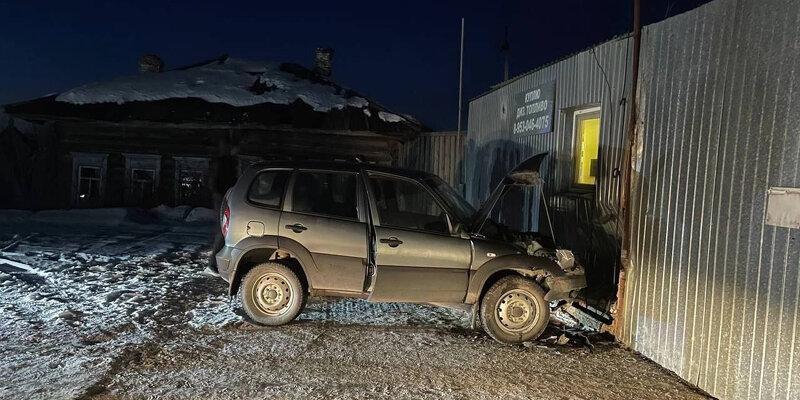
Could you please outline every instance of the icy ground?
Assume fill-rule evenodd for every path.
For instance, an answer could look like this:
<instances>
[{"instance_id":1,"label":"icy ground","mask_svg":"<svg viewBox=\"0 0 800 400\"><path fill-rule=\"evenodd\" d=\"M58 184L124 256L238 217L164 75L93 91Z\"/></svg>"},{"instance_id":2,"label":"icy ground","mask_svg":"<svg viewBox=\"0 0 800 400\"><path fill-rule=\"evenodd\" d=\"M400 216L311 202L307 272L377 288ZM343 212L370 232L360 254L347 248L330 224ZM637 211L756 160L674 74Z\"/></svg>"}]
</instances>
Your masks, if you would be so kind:
<instances>
[{"instance_id":1,"label":"icy ground","mask_svg":"<svg viewBox=\"0 0 800 400\"><path fill-rule=\"evenodd\" d=\"M44 218L22 217L0 221L0 398L173 398L177 399L298 398L539 398L544 399L705 398L678 378L638 355L609 343L595 343L593 350L583 346L536 343L525 346L504 346L467 329L467 316L461 312L426 306L394 304L375 304L352 300L317 300L310 303L297 322L281 328L261 328L250 325L239 316L238 305L227 298L223 281L200 273L205 267L210 227L206 224L122 224L99 227L76 223L51 224Z\"/></svg>"}]
</instances>

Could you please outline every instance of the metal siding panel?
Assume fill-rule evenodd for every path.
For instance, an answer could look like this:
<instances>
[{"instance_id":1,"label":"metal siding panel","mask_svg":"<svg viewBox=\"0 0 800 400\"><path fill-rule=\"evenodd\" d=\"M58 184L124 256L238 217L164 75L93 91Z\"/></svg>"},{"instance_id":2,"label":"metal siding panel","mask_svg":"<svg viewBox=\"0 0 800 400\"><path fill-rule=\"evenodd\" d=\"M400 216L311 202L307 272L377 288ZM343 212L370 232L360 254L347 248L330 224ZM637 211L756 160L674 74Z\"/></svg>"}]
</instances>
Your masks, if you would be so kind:
<instances>
[{"instance_id":1,"label":"metal siding panel","mask_svg":"<svg viewBox=\"0 0 800 400\"><path fill-rule=\"evenodd\" d=\"M429 172L438 175L452 186L457 187L460 175L459 170L462 156L461 141L458 134L454 132L434 132L422 134L417 138L403 145L401 152L402 156L398 164L403 167Z\"/></svg>"},{"instance_id":2,"label":"metal siding panel","mask_svg":"<svg viewBox=\"0 0 800 400\"><path fill-rule=\"evenodd\" d=\"M796 78L800 57L800 8L797 0L771 0L760 2L718 0L643 29L639 95L642 153L635 180L632 202L633 228L632 269L627 280L626 319L621 340L714 395L724 398L800 398L800 343L798 298L800 294L800 230L763 225L764 193L769 186L800 187L800 106ZM551 151L546 174L546 192L551 194L568 188L572 174L572 134L565 109L592 103L602 103L601 166L595 198L598 207L613 210L617 207L619 182L611 176L623 161L626 125L624 104L619 105L629 85L629 39L623 38L596 47L521 77L469 103L466 186L469 201L476 203L484 199L501 170L513 167L513 162L540 151ZM556 110L553 133L513 138L509 136L507 119L498 117L500 106L511 107L514 92L556 79Z\"/></svg>"},{"instance_id":3,"label":"metal siding panel","mask_svg":"<svg viewBox=\"0 0 800 400\"><path fill-rule=\"evenodd\" d=\"M636 193L634 270L628 283L628 318L623 339L636 349L713 394L723 398L799 398L798 359L800 344L797 339L800 250L799 231L763 225L764 193L769 186L800 187L800 106L797 100L796 65L800 65L800 49L798 45L800 10L796 1L741 2L718 0L685 14L644 28L641 73L652 78L643 80L640 95L646 136L640 178Z\"/></svg>"}]
</instances>

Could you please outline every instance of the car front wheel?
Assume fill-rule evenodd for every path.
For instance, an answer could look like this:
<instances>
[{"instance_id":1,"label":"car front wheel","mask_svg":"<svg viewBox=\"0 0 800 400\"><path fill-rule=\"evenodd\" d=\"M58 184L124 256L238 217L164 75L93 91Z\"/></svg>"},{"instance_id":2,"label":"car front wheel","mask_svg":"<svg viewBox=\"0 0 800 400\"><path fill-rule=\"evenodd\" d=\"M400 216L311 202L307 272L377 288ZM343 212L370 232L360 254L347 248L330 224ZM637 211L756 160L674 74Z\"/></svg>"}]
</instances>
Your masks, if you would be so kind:
<instances>
[{"instance_id":1,"label":"car front wheel","mask_svg":"<svg viewBox=\"0 0 800 400\"><path fill-rule=\"evenodd\" d=\"M480 310L482 325L487 334L497 341L505 343L519 343L534 340L540 336L547 326L550 314L548 302L544 298L545 294L542 288L535 282L521 276L508 276L499 280L490 287L483 297Z\"/></svg>"},{"instance_id":2,"label":"car front wheel","mask_svg":"<svg viewBox=\"0 0 800 400\"><path fill-rule=\"evenodd\" d=\"M303 306L305 298L305 293L298 277L292 270L281 264L270 262L257 265L247 272L243 279L240 291L240 295L244 310L251 320L259 324L273 326L286 324L294 319L300 312Z\"/></svg>"}]
</instances>

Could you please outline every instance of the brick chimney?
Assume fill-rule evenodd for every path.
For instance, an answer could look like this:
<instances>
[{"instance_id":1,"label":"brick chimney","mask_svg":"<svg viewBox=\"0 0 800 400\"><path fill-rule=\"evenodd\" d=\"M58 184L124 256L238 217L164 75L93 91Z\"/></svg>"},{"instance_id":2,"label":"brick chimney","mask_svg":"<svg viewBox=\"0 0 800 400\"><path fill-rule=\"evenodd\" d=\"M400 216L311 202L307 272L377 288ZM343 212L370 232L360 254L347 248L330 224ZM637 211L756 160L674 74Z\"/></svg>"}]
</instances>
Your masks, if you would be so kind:
<instances>
[{"instance_id":1,"label":"brick chimney","mask_svg":"<svg viewBox=\"0 0 800 400\"><path fill-rule=\"evenodd\" d=\"M332 75L332 66L334 51L332 48L324 47L318 47L315 51L315 60L314 71L319 75L323 77L328 78Z\"/></svg>"},{"instance_id":2,"label":"brick chimney","mask_svg":"<svg viewBox=\"0 0 800 400\"><path fill-rule=\"evenodd\" d=\"M163 72L164 68L164 63L158 55L152 54L143 54L139 59L138 64L140 73L158 73Z\"/></svg>"}]
</instances>

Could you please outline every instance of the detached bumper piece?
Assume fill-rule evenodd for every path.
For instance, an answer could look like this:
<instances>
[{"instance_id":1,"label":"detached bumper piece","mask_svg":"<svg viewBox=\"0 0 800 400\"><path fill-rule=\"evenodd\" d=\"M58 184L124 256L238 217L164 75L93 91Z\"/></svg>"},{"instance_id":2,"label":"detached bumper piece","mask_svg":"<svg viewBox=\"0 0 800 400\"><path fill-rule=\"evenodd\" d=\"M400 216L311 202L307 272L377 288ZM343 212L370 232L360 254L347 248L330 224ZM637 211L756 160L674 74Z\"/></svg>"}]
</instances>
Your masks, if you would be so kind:
<instances>
[{"instance_id":1,"label":"detached bumper piece","mask_svg":"<svg viewBox=\"0 0 800 400\"><path fill-rule=\"evenodd\" d=\"M581 274L572 274L574 275L551 276L547 278L545 282L550 289L545 296L545 300L549 301L566 299L570 299L576 297L579 290L587 287L585 275Z\"/></svg>"}]
</instances>

